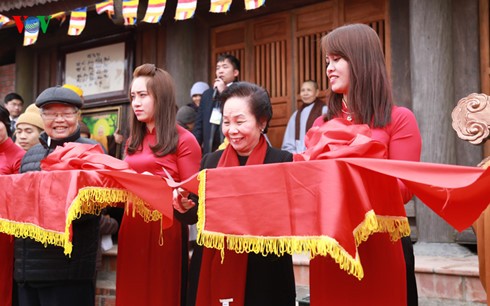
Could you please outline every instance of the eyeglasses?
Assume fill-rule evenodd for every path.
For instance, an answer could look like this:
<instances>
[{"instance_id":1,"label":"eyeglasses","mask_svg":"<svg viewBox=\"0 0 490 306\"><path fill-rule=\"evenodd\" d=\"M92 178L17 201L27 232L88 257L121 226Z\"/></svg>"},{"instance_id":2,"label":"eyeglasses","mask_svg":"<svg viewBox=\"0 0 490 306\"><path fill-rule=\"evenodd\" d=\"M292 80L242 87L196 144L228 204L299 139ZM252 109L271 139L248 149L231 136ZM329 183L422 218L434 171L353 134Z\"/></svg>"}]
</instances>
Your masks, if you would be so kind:
<instances>
[{"instance_id":1,"label":"eyeglasses","mask_svg":"<svg viewBox=\"0 0 490 306\"><path fill-rule=\"evenodd\" d=\"M74 111L72 112L65 112L61 113L51 112L42 112L41 115L44 119L50 120L54 120L59 116L65 119L71 119L75 118L78 113L78 111Z\"/></svg>"}]
</instances>

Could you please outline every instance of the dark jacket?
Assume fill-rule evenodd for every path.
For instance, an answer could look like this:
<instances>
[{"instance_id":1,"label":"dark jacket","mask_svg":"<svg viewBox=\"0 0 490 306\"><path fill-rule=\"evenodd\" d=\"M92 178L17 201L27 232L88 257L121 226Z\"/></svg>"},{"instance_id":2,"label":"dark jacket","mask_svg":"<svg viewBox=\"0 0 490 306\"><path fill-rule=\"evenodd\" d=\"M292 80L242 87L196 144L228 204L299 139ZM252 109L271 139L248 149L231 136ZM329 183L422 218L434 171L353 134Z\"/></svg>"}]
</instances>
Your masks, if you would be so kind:
<instances>
[{"instance_id":1,"label":"dark jacket","mask_svg":"<svg viewBox=\"0 0 490 306\"><path fill-rule=\"evenodd\" d=\"M42 286L74 280L93 280L95 276L96 255L98 247L99 231L99 217L94 215L83 215L81 218L73 221L73 249L70 257L65 255L62 247L50 245L46 246L29 238L25 239L19 238L15 239L15 250L14 279L20 283L28 282L32 286ZM49 147L47 143L49 137L43 132L40 137L41 143L31 148L25 155L22 161L20 172L23 173L31 171L40 171L40 162L55 149L57 145L62 145L67 142L73 142L93 144L98 143L92 140L80 137L80 132L78 128L75 133L64 139L60 140L51 140Z\"/></svg>"},{"instance_id":2,"label":"dark jacket","mask_svg":"<svg viewBox=\"0 0 490 306\"><path fill-rule=\"evenodd\" d=\"M245 306L295 306L295 283L293 270L292 255L285 255L281 257L274 255L263 256L262 254L249 253L248 258L246 287L245 290ZM192 257L189 275L188 301L187 306L194 306L196 297L202 253L202 246L197 246ZM264 162L266 164L285 162L292 162L292 154L286 151L268 147ZM204 156L201 165L201 169L216 168L223 151L217 151ZM266 223L261 226L268 226ZM196 197L194 200L198 203Z\"/></svg>"},{"instance_id":3,"label":"dark jacket","mask_svg":"<svg viewBox=\"0 0 490 306\"><path fill-rule=\"evenodd\" d=\"M217 101L213 101L214 88L210 88L203 93L199 107L197 113L194 127L192 132L201 146L203 155L207 153L214 152L219 146L221 142L221 126L211 124L210 121L209 122L212 112L215 105L219 105ZM213 137L213 143L211 148L210 146L210 141Z\"/></svg>"}]
</instances>

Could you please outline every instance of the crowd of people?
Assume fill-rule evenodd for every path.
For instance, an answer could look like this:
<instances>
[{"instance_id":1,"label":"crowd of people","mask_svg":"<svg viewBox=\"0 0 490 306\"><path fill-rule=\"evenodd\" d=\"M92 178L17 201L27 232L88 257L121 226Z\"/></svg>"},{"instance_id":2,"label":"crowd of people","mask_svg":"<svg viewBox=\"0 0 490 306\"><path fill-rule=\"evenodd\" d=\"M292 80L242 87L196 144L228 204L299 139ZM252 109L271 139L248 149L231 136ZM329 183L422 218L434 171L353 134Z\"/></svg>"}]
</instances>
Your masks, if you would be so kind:
<instances>
[{"instance_id":1,"label":"crowd of people","mask_svg":"<svg viewBox=\"0 0 490 306\"><path fill-rule=\"evenodd\" d=\"M267 91L259 85L239 80L241 63L234 55L226 54L217 57L216 78L211 86L201 81L195 83L190 90L191 103L178 107L173 78L168 72L151 64L143 64L134 70L129 92L130 112L128 135L113 135L124 148L124 159L135 172L165 177L167 172L175 181L183 181L202 169L293 162L293 155L306 151L305 136L310 128L321 126L332 119L341 118L353 124L365 124L371 128L372 138L386 145L389 160L420 161L421 138L415 116L408 108L395 106L379 37L373 29L363 24L351 24L334 29L321 39L321 48L325 55L329 91L326 98L319 98L319 86L315 80L307 80L300 87L301 102L288 123L281 148L272 148L266 137L272 115L272 105ZM119 224L116 293L116 305L166 305L175 306L244 305L248 306L295 305L295 280L291 255L240 254L227 250L224 263L219 251L195 244L199 196L180 189L173 200L174 220L172 227L162 230L160 222L146 222L140 215L124 214ZM14 238L0 233L0 306L69 305L95 305L96 260L103 223L99 216L84 215L73 223L73 251L70 257L65 256L61 248L42 244L30 238ZM7 175L41 170L39 163L57 147L68 142L99 144L108 152L108 147L92 139L79 119L84 95L70 86L57 86L45 89L22 113L24 102L20 95L12 93L5 98L5 107L0 106L0 174ZM361 282L339 268L331 258L318 256L310 261L310 285L311 305L419 305L415 280L413 248L409 237L393 242L387 233L376 233L359 246L359 255L363 260L365 277ZM406 204L413 195L400 181L401 196ZM111 233L117 231L117 226L111 226ZM190 259L189 245L193 251Z\"/></svg>"}]
</instances>

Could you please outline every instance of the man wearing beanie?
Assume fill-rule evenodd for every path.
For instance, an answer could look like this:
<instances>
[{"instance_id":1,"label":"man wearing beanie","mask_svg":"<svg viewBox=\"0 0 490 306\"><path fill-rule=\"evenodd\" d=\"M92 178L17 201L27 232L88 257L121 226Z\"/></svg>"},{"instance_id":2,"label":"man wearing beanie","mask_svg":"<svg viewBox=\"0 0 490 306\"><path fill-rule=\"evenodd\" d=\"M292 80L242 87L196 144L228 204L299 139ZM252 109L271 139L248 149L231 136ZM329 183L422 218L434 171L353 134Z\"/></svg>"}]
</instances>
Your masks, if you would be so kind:
<instances>
[{"instance_id":1,"label":"man wearing beanie","mask_svg":"<svg viewBox=\"0 0 490 306\"><path fill-rule=\"evenodd\" d=\"M51 245L45 245L29 238L15 238L15 246L14 279L18 285L19 306L46 305L60 306L64 305L83 306L90 306L95 304L95 270L99 231L99 217L94 215L83 215L78 219L73 221L72 228L73 249L70 257L64 255L63 248ZM78 124L79 111L83 103L79 96L72 90L60 87L52 87L43 91L37 98L35 103L40 109L45 131L40 134L40 143L34 146L27 152L22 160L20 172L41 171L40 162L57 147L69 142L96 144L93 140L80 137L80 130Z\"/></svg>"},{"instance_id":2,"label":"man wearing beanie","mask_svg":"<svg viewBox=\"0 0 490 306\"><path fill-rule=\"evenodd\" d=\"M176 120L178 124L190 131L192 131L194 124L196 116L196 113L191 107L187 106L183 106L178 109L178 110L176 114Z\"/></svg>"},{"instance_id":3,"label":"man wearing beanie","mask_svg":"<svg viewBox=\"0 0 490 306\"><path fill-rule=\"evenodd\" d=\"M26 151L30 149L33 146L39 143L39 137L41 133L44 129L44 124L42 119L40 115L40 109L34 104L32 104L27 107L25 112L19 116L17 120L15 136L15 143Z\"/></svg>"}]
</instances>

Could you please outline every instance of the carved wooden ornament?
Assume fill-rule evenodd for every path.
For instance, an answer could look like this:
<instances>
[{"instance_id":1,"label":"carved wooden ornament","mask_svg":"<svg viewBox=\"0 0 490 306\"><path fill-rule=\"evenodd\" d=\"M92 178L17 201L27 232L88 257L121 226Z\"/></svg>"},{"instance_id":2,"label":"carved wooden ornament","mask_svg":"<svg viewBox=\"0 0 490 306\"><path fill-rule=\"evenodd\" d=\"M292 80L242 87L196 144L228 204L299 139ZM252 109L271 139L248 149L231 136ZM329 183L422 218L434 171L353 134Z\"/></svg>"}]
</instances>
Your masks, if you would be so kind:
<instances>
[{"instance_id":1,"label":"carved wooden ornament","mask_svg":"<svg viewBox=\"0 0 490 306\"><path fill-rule=\"evenodd\" d=\"M483 141L486 140L489 135L490 117L490 97L484 94L473 93L458 101L456 106L452 112L452 127L457 133L458 137L473 144L479 144Z\"/></svg>"}]
</instances>

